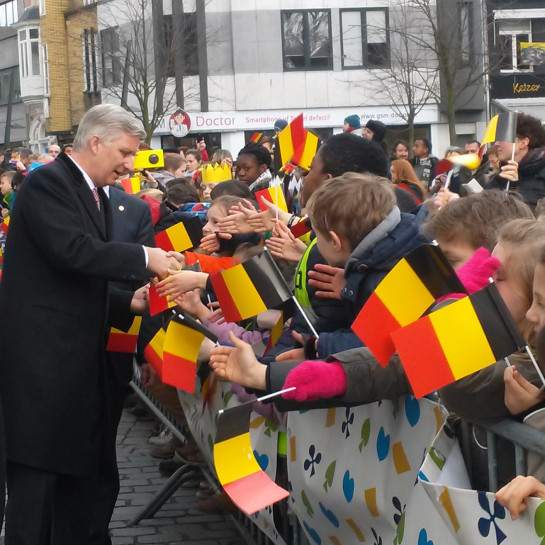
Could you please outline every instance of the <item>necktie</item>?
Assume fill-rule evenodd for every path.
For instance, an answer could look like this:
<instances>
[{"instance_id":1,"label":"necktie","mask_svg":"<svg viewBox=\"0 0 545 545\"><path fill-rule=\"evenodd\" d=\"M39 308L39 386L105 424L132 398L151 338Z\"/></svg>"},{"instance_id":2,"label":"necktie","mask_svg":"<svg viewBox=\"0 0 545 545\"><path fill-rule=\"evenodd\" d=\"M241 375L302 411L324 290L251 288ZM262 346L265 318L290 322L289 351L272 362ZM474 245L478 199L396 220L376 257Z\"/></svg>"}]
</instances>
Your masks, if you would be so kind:
<instances>
[{"instance_id":1,"label":"necktie","mask_svg":"<svg viewBox=\"0 0 545 545\"><path fill-rule=\"evenodd\" d=\"M100 211L101 208L100 203L100 198L97 191L96 187L92 189L92 191L98 210Z\"/></svg>"}]
</instances>

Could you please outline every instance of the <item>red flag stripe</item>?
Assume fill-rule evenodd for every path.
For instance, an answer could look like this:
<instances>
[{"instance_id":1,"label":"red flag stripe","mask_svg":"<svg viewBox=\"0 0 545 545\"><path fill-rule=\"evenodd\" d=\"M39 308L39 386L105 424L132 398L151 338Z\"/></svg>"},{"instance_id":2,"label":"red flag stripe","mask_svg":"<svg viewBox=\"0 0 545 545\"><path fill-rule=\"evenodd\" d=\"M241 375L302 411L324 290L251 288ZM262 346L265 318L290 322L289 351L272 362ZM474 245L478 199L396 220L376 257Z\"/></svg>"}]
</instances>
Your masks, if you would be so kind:
<instances>
[{"instance_id":1,"label":"red flag stripe","mask_svg":"<svg viewBox=\"0 0 545 545\"><path fill-rule=\"evenodd\" d=\"M156 247L161 248L166 251L176 251L168 235L167 230L164 230L155 235Z\"/></svg>"},{"instance_id":2,"label":"red flag stripe","mask_svg":"<svg viewBox=\"0 0 545 545\"><path fill-rule=\"evenodd\" d=\"M425 316L417 322L393 332L392 336L403 364L404 369L416 397L421 397L454 381L454 376L429 316Z\"/></svg>"},{"instance_id":3,"label":"red flag stripe","mask_svg":"<svg viewBox=\"0 0 545 545\"><path fill-rule=\"evenodd\" d=\"M384 304L375 291L369 298L365 305L368 311L365 315L359 314L352 326L353 331L372 352L382 366L386 366L389 360L395 352L395 347L390 334L401 327L399 323L393 315Z\"/></svg>"},{"instance_id":4,"label":"red flag stripe","mask_svg":"<svg viewBox=\"0 0 545 545\"><path fill-rule=\"evenodd\" d=\"M224 279L221 273L216 273L210 277L214 291L219 302L225 318L229 322L237 322L243 319L227 287Z\"/></svg>"},{"instance_id":5,"label":"red flag stripe","mask_svg":"<svg viewBox=\"0 0 545 545\"><path fill-rule=\"evenodd\" d=\"M190 393L194 393L196 373L196 363L168 352L164 352L163 357L163 374L162 381L165 383Z\"/></svg>"},{"instance_id":6,"label":"red flag stripe","mask_svg":"<svg viewBox=\"0 0 545 545\"><path fill-rule=\"evenodd\" d=\"M120 333L115 333L111 332L109 336L108 342L106 348L107 351L119 352L128 353L134 353L136 349L138 339L138 335L131 335Z\"/></svg>"},{"instance_id":7,"label":"red flag stripe","mask_svg":"<svg viewBox=\"0 0 545 545\"><path fill-rule=\"evenodd\" d=\"M146 360L150 364L160 380L162 380L163 372L163 362L162 358L154 349L151 345L147 345L144 351L144 355Z\"/></svg>"},{"instance_id":8,"label":"red flag stripe","mask_svg":"<svg viewBox=\"0 0 545 545\"><path fill-rule=\"evenodd\" d=\"M150 315L153 316L168 309L168 297L160 297L156 290L155 286L150 286L149 291L149 307Z\"/></svg>"}]
</instances>

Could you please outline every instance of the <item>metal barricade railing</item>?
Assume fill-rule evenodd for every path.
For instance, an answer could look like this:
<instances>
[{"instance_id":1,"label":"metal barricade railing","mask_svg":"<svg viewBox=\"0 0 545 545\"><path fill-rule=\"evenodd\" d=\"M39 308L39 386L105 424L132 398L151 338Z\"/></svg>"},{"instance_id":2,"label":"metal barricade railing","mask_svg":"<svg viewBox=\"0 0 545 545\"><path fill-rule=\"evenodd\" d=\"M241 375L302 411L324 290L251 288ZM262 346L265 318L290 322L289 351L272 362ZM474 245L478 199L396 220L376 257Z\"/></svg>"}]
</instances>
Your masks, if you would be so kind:
<instances>
[{"instance_id":1,"label":"metal barricade railing","mask_svg":"<svg viewBox=\"0 0 545 545\"><path fill-rule=\"evenodd\" d=\"M461 432L459 436L465 463L469 474L471 475L474 461L471 455L469 446L472 439L472 426L478 426L486 432L488 471L488 486L490 491L497 491L501 484L498 475L498 452L497 445L499 437L511 444L514 451L514 466L511 471L512 476L527 474L527 452L534 452L545 460L545 432L535 429L530 426L512 419L503 419L494 421L485 422L479 421L461 423Z\"/></svg>"},{"instance_id":2,"label":"metal barricade railing","mask_svg":"<svg viewBox=\"0 0 545 545\"><path fill-rule=\"evenodd\" d=\"M513 467L506 472L513 476L526 474L527 470L526 458L528 452L536 453L545 460L545 433L513 419L505 419L491 422L460 421L458 437L468 474L472 474L476 460L471 452L471 446L475 441L475 426L483 431L486 438L486 452L488 475L488 490L497 491L501 483L498 474L498 441L507 441L513 450ZM220 490L219 485L205 463L188 463L175 472L155 497L131 523L136 524L143 519L152 517L179 487L194 469L198 469L216 491ZM279 518L283 517L277 529L287 545L309 545L309 542L296 516L288 509L286 500L276 506L279 514ZM130 384L134 391L159 420L180 440L185 441L182 428L136 379ZM229 515L239 531L245 543L252 545L273 545L273 543L250 519L240 512L236 515ZM281 477L287 478L287 474Z\"/></svg>"}]
</instances>

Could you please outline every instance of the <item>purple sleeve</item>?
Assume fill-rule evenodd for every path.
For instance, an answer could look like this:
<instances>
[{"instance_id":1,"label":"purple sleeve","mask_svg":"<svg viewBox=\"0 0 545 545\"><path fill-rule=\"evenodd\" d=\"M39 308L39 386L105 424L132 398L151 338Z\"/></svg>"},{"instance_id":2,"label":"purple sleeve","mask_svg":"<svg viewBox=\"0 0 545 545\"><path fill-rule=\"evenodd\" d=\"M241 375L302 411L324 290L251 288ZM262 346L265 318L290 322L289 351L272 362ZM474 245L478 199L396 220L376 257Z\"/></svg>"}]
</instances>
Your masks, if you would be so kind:
<instances>
[{"instance_id":1,"label":"purple sleeve","mask_svg":"<svg viewBox=\"0 0 545 545\"><path fill-rule=\"evenodd\" d=\"M248 331L233 322L227 322L220 324L206 320L202 324L218 336L218 342L221 344L230 343L229 334L231 331L238 338L249 344L252 344L262 340L266 334L266 330L260 330Z\"/></svg>"}]
</instances>

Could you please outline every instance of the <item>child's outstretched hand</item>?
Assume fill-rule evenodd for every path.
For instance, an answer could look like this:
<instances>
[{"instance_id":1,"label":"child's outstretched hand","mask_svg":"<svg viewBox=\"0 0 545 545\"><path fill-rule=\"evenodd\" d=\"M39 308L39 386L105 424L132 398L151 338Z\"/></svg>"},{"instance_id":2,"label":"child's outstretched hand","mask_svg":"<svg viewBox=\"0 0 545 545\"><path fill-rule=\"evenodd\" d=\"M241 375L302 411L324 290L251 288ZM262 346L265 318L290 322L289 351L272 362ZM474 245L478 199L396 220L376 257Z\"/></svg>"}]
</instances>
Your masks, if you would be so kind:
<instances>
[{"instance_id":1,"label":"child's outstretched hand","mask_svg":"<svg viewBox=\"0 0 545 545\"><path fill-rule=\"evenodd\" d=\"M520 513L526 510L528 506L525 501L528 496L535 496L541 498L545 498L545 485L534 477L530 476L525 477L519 475L495 494L496 499L500 504L508 509L513 520L517 519Z\"/></svg>"},{"instance_id":2,"label":"child's outstretched hand","mask_svg":"<svg viewBox=\"0 0 545 545\"><path fill-rule=\"evenodd\" d=\"M293 262L298 263L302 257L307 247L301 240L295 238L288 227L280 221L272 220L274 226L272 231L273 236L266 241L266 245L273 256Z\"/></svg>"},{"instance_id":3,"label":"child's outstretched hand","mask_svg":"<svg viewBox=\"0 0 545 545\"><path fill-rule=\"evenodd\" d=\"M346 282L344 275L344 269L339 268L324 264L318 263L308 274L310 279L309 284L321 291L316 291L316 296L323 298L337 299L342 300L341 294Z\"/></svg>"},{"instance_id":4,"label":"child's outstretched hand","mask_svg":"<svg viewBox=\"0 0 545 545\"><path fill-rule=\"evenodd\" d=\"M230 331L230 340L234 347L220 346L212 349L210 355L210 365L214 371L215 375L221 380L233 382L246 387L264 390L266 389L266 366L258 362L251 346L236 337Z\"/></svg>"},{"instance_id":5,"label":"child's outstretched hand","mask_svg":"<svg viewBox=\"0 0 545 545\"><path fill-rule=\"evenodd\" d=\"M207 235L202 238L200 242L200 247L204 252L211 253L216 252L220 250L220 242L219 238L229 240L232 238L232 234L228 233L218 233L220 232Z\"/></svg>"},{"instance_id":6,"label":"child's outstretched hand","mask_svg":"<svg viewBox=\"0 0 545 545\"><path fill-rule=\"evenodd\" d=\"M467 290L469 294L475 293L489 284L489 280L502 263L496 258L491 256L490 252L486 248L482 247L477 249L470 259L460 268L456 272L462 283Z\"/></svg>"},{"instance_id":7,"label":"child's outstretched hand","mask_svg":"<svg viewBox=\"0 0 545 545\"><path fill-rule=\"evenodd\" d=\"M530 409L542 400L542 393L539 388L534 385L527 380L516 370L515 366L511 366L506 368L504 372L505 389L504 398L505 405L512 414L518 414Z\"/></svg>"},{"instance_id":8,"label":"child's outstretched hand","mask_svg":"<svg viewBox=\"0 0 545 545\"><path fill-rule=\"evenodd\" d=\"M295 390L282 394L284 398L299 401L311 401L329 398L344 394L346 391L346 375L341 365L337 362L327 363L323 361L314 360L303 362L289 372L284 383L283 389L296 387Z\"/></svg>"},{"instance_id":9,"label":"child's outstretched hand","mask_svg":"<svg viewBox=\"0 0 545 545\"><path fill-rule=\"evenodd\" d=\"M205 288L208 275L205 273L193 271L169 271L172 275L156 284L157 292L163 297L168 297L172 300L191 290L198 288Z\"/></svg>"}]
</instances>

